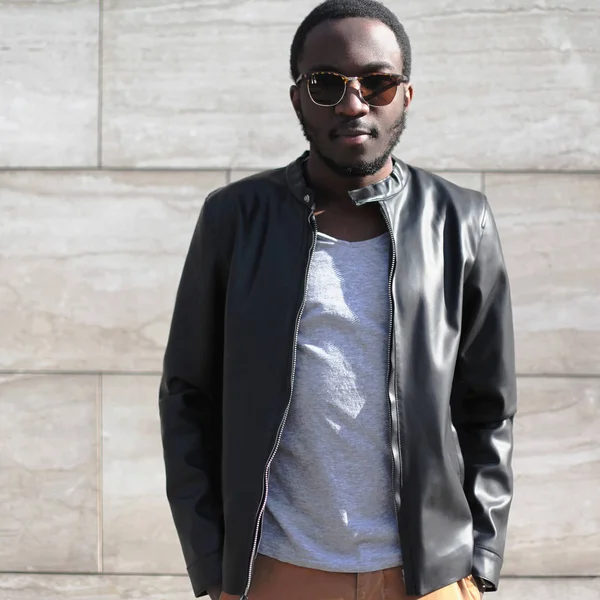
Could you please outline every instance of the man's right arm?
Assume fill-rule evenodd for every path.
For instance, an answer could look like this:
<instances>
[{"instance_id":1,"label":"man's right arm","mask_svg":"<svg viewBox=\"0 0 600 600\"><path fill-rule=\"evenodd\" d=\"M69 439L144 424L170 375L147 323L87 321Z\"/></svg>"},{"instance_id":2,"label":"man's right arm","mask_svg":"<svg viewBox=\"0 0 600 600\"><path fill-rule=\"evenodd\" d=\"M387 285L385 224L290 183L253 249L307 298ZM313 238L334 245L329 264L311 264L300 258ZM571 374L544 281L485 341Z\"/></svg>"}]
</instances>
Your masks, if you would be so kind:
<instances>
[{"instance_id":1,"label":"man's right arm","mask_svg":"<svg viewBox=\"0 0 600 600\"><path fill-rule=\"evenodd\" d=\"M216 244L216 227L208 200L202 209L192 240L179 285L165 357L159 397L159 406L168 498L194 592L198 598L209 590L214 594L221 586L223 542L223 517L220 468L221 456L223 317L225 290L224 276Z\"/></svg>"}]
</instances>

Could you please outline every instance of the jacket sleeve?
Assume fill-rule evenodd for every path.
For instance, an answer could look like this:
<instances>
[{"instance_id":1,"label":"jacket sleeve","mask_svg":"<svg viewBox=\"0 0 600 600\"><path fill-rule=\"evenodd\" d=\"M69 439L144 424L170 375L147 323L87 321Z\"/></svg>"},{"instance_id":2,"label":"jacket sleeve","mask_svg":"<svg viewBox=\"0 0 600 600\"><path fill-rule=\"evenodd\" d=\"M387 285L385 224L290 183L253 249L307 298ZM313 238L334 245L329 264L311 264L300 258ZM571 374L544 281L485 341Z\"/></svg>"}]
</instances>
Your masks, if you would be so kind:
<instances>
[{"instance_id":1,"label":"jacket sleeve","mask_svg":"<svg viewBox=\"0 0 600 600\"><path fill-rule=\"evenodd\" d=\"M209 198L204 205L195 229L179 285L165 357L159 396L159 407L168 499L195 595L199 597L211 586L220 584L222 573L223 519L220 470L221 454L221 430L224 279L217 250L215 225Z\"/></svg>"},{"instance_id":2,"label":"jacket sleeve","mask_svg":"<svg viewBox=\"0 0 600 600\"><path fill-rule=\"evenodd\" d=\"M509 284L495 222L486 200L486 210L482 223L482 233L475 261L465 281L464 292L461 343L453 388L452 405L453 421L458 434L465 467L464 490L472 513L474 533L473 575L487 581L492 591L497 589L502 565L508 519L513 489L513 479L511 466L513 443L513 420L516 410L516 385L513 324Z\"/></svg>"}]
</instances>

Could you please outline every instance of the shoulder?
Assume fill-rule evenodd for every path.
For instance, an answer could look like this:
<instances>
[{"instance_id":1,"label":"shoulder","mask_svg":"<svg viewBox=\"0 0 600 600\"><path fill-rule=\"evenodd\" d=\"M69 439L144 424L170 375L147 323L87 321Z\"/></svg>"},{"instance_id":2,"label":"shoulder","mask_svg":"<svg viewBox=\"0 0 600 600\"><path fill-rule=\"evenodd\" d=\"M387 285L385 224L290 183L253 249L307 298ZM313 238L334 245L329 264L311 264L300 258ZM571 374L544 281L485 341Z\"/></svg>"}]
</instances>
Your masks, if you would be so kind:
<instances>
[{"instance_id":1,"label":"shoulder","mask_svg":"<svg viewBox=\"0 0 600 600\"><path fill-rule=\"evenodd\" d=\"M284 193L286 187L285 168L280 168L253 174L228 184L211 192L205 201L206 210L212 214L226 215L227 213L238 209L245 204L266 201L270 198Z\"/></svg>"},{"instance_id":2,"label":"shoulder","mask_svg":"<svg viewBox=\"0 0 600 600\"><path fill-rule=\"evenodd\" d=\"M215 244L223 249L232 248L240 225L245 228L254 227L257 222L257 216L270 204L279 201L286 196L284 168L254 174L237 181L228 184L209 193L203 203L198 221L198 227L210 232Z\"/></svg>"},{"instance_id":3,"label":"shoulder","mask_svg":"<svg viewBox=\"0 0 600 600\"><path fill-rule=\"evenodd\" d=\"M434 202L437 211L443 213L447 216L453 217L463 223L468 222L477 228L482 229L488 219L489 207L487 200L483 192L458 185L442 176L420 168L407 165L408 177L408 185L421 197L424 202Z\"/></svg>"}]
</instances>

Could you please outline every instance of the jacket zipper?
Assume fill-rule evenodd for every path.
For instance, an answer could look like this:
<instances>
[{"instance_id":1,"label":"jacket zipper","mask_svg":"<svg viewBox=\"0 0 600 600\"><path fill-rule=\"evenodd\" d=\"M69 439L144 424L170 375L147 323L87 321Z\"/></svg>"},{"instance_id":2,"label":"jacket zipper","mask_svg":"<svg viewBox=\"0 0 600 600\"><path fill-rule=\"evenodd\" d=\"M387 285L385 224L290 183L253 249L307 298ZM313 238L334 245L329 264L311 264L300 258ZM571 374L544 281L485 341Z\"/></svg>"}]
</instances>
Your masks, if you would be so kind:
<instances>
[{"instance_id":1,"label":"jacket zipper","mask_svg":"<svg viewBox=\"0 0 600 600\"><path fill-rule=\"evenodd\" d=\"M388 392L388 404L390 419L390 435L392 451L392 469L393 497L397 523L399 528L400 495L403 483L403 467L402 460L400 427L398 415L397 404L398 400L396 392L395 379L394 382L394 396L395 400L394 402ZM389 324L388 357L388 387L390 377L392 373L391 363L392 357L393 329L394 314L393 305L393 277L396 265L397 258L394 235L390 220L386 210L382 202L380 202L380 208L388 229L390 235L392 251L392 262L390 268L388 287L390 317ZM399 478L399 482L396 476L396 469L398 470ZM393 418L393 409L396 414L396 419Z\"/></svg>"},{"instance_id":2,"label":"jacket zipper","mask_svg":"<svg viewBox=\"0 0 600 600\"><path fill-rule=\"evenodd\" d=\"M266 507L268 492L268 483L270 468L280 444L284 428L290 409L293 393L295 377L297 352L297 345L300 323L306 302L306 291L310 266L316 245L317 235L317 231L316 220L311 209L309 220L311 224L313 237L310 249L304 280L304 288L302 302L296 320L293 347L293 356L291 374L291 386L289 399L281 422L278 431L275 443L268 460L265 468L264 483L264 496L257 515L255 533L248 574L248 580L246 588L241 600L248 600L248 595L251 583L253 569L260 539L259 534L261 523Z\"/></svg>"}]
</instances>

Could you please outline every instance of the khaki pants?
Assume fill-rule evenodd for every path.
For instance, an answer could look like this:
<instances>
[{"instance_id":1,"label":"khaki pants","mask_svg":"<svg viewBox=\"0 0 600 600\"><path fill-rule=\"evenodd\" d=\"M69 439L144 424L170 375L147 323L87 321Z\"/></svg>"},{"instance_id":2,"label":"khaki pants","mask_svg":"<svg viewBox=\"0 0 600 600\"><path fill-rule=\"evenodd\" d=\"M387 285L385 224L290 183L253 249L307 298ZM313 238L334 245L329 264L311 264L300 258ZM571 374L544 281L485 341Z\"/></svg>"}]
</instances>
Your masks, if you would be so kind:
<instances>
[{"instance_id":1,"label":"khaki pants","mask_svg":"<svg viewBox=\"0 0 600 600\"><path fill-rule=\"evenodd\" d=\"M299 567L278 561L259 554L256 560L250 592L248 600L415 600L414 596L407 597L401 567L366 573L334 573ZM480 600L481 594L471 576L437 591L422 597L423 600ZM220 600L239 600L239 597L223 593Z\"/></svg>"}]
</instances>

